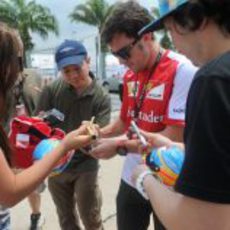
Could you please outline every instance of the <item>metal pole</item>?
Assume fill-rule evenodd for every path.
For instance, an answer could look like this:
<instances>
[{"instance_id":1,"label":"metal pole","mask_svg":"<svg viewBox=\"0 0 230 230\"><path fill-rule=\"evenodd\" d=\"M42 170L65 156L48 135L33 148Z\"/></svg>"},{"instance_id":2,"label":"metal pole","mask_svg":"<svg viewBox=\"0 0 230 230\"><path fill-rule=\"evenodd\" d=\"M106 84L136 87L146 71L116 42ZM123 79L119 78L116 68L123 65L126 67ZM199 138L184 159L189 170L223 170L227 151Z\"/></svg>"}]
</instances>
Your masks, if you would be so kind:
<instances>
[{"instance_id":1,"label":"metal pole","mask_svg":"<svg viewBox=\"0 0 230 230\"><path fill-rule=\"evenodd\" d=\"M99 31L98 34L98 41L97 39L98 45L98 75L99 73L98 78L99 76L102 80L103 77L102 74L103 76L102 71L102 64L101 49L101 39Z\"/></svg>"},{"instance_id":2,"label":"metal pole","mask_svg":"<svg viewBox=\"0 0 230 230\"><path fill-rule=\"evenodd\" d=\"M96 78L100 79L99 78L99 73L98 58L98 35L95 36L95 41L96 55L95 61L96 67Z\"/></svg>"}]
</instances>

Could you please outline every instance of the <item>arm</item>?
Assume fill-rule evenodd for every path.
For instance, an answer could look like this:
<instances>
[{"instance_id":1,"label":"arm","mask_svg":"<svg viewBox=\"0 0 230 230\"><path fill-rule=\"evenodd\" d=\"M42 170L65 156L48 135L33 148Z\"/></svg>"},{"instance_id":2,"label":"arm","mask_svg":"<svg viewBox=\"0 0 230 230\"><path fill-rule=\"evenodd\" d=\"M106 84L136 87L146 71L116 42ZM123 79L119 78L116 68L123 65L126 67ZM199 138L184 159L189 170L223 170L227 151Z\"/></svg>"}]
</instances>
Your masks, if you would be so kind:
<instances>
[{"instance_id":1,"label":"arm","mask_svg":"<svg viewBox=\"0 0 230 230\"><path fill-rule=\"evenodd\" d=\"M158 134L168 138L169 139L175 142L183 142L183 137L184 127L178 126L167 126L164 130L156 134Z\"/></svg>"},{"instance_id":2,"label":"arm","mask_svg":"<svg viewBox=\"0 0 230 230\"><path fill-rule=\"evenodd\" d=\"M117 154L117 148L120 144L121 142L125 144L125 143L127 139L126 135L118 135L123 133L124 131L124 124L119 117L117 120L116 120L112 123L99 130L99 134L101 138L95 143L90 155L98 159L109 159L113 157Z\"/></svg>"},{"instance_id":3,"label":"arm","mask_svg":"<svg viewBox=\"0 0 230 230\"><path fill-rule=\"evenodd\" d=\"M104 127L105 128L100 129L100 135L103 137L108 137L117 136L123 133L125 129L125 125L123 121L119 118L118 118L113 122L111 123Z\"/></svg>"},{"instance_id":4,"label":"arm","mask_svg":"<svg viewBox=\"0 0 230 230\"><path fill-rule=\"evenodd\" d=\"M127 89L126 76L127 72L124 77L123 90L123 99L120 112L119 118L118 118L113 122L108 125L100 130L101 136L105 138L106 137L111 137L120 135L124 133L125 129L125 121L127 113L127 102L128 98L127 96L128 94Z\"/></svg>"},{"instance_id":5,"label":"arm","mask_svg":"<svg viewBox=\"0 0 230 230\"><path fill-rule=\"evenodd\" d=\"M123 129L123 123L119 118L115 121L109 124L108 124L110 117L110 112L111 108L110 107L110 99L109 101L107 95L104 100L103 99L101 105L97 108L96 119L96 124L97 124L101 126L107 125L101 129L95 128L98 129L99 135L101 138L94 143L92 151L91 150L90 155L96 158L103 159L108 159L116 155L117 141L124 137L108 138L111 137L116 136L121 133L122 133ZM107 100L106 99L107 96Z\"/></svg>"},{"instance_id":6,"label":"arm","mask_svg":"<svg viewBox=\"0 0 230 230\"><path fill-rule=\"evenodd\" d=\"M190 61L187 60L179 64L174 80L172 93L170 99L168 103L168 107L165 115L164 122L166 124L166 128L161 132L158 133L176 142L183 142L184 125L186 105L188 93L195 73L196 73L197 69L194 65L192 65Z\"/></svg>"},{"instance_id":7,"label":"arm","mask_svg":"<svg viewBox=\"0 0 230 230\"><path fill-rule=\"evenodd\" d=\"M128 140L124 135L122 136L121 136L116 139L111 139L106 144L106 139L103 140L99 142L97 148L94 148L93 152L91 153L94 157L98 158L107 159L112 157L116 155L116 152L117 146L122 145L126 147L130 152L133 152L138 153L140 144L138 140ZM145 136L152 147L160 147L165 145L169 146L172 145L176 145L181 148L183 149L184 148L182 143L181 143L183 139L183 134L184 128L179 126L167 126L163 131L156 134L149 133L143 131L144 136ZM123 130L125 126L121 119L117 119L116 121L102 129L100 131L102 137L109 137L113 135L111 134L121 134L118 129ZM114 140L114 142L111 141Z\"/></svg>"},{"instance_id":8,"label":"arm","mask_svg":"<svg viewBox=\"0 0 230 230\"><path fill-rule=\"evenodd\" d=\"M5 159L1 150L0 151L0 183L1 187L0 192L0 203L6 206L12 206L24 198L34 190L48 175L62 156L70 150L86 146L90 143L90 136L86 135L79 135L86 132L84 126L82 128L74 131L65 136L65 137L55 149L48 154L41 160L29 168L25 170L19 174L15 175L11 170L8 165Z\"/></svg>"},{"instance_id":9,"label":"arm","mask_svg":"<svg viewBox=\"0 0 230 230\"><path fill-rule=\"evenodd\" d=\"M127 138L124 134L120 136L109 138L100 138L95 144L94 142L94 146L90 154L92 156L95 158L100 159L109 159L117 155L117 147L127 140Z\"/></svg>"},{"instance_id":10,"label":"arm","mask_svg":"<svg viewBox=\"0 0 230 230\"><path fill-rule=\"evenodd\" d=\"M205 229L213 230L220 229L225 230L229 229L230 225L229 214L230 216L230 205L224 205L215 203L207 202L185 196L168 189L163 185L158 182L155 178L148 174L144 179L143 184L145 190L155 211L167 229L174 230L185 230L183 229L191 230L195 229L200 230L207 230ZM146 169L145 166L138 166L134 173L134 178Z\"/></svg>"},{"instance_id":11,"label":"arm","mask_svg":"<svg viewBox=\"0 0 230 230\"><path fill-rule=\"evenodd\" d=\"M229 120L229 111L226 106L230 100L229 93L229 81L222 78L215 78L215 75L208 78L199 77L193 85L193 91L190 98L188 110L186 151L184 164L175 188L184 195L168 190L156 181L153 177L148 175L144 180L143 185L158 215L165 225L171 229L200 229L198 230L215 229L230 229L230 222L229 217L230 213L229 196L229 183L226 183L229 179L228 167L229 163L229 147L228 134L223 137L222 133L229 133L229 125L225 125ZM135 178L146 169L139 165L134 174ZM196 111L203 116L197 116ZM197 98L202 98L202 100L197 101ZM191 129L191 121L193 125ZM225 111L221 113L218 111Z\"/></svg>"},{"instance_id":12,"label":"arm","mask_svg":"<svg viewBox=\"0 0 230 230\"><path fill-rule=\"evenodd\" d=\"M154 148L158 148L164 146L170 147L171 146L176 146L181 149L184 150L184 146L183 142L172 141L169 137L171 137L175 131L175 135L174 139L180 140L179 138L180 132L179 133L176 126L175 129L176 130L169 128L165 128L167 129L162 132L158 133L152 133L141 130L140 131L147 141L149 145L150 150L152 150ZM145 150L145 146L143 146L142 145L139 139L133 139L131 140L127 140L123 142L125 147L131 152L135 153L139 153L142 152L142 148L144 147ZM176 136L177 133L178 136ZM179 130L180 131L180 127Z\"/></svg>"}]
</instances>

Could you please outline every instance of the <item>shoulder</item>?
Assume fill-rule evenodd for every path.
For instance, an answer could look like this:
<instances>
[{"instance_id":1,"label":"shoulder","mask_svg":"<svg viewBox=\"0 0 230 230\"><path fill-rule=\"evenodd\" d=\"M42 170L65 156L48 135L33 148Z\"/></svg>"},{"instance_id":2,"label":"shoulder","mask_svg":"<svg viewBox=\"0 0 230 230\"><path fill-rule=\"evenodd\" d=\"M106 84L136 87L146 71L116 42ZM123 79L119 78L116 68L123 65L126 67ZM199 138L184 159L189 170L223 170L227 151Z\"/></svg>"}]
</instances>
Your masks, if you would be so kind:
<instances>
[{"instance_id":1,"label":"shoulder","mask_svg":"<svg viewBox=\"0 0 230 230\"><path fill-rule=\"evenodd\" d=\"M230 57L230 52L229 52L218 57L201 67L197 73L196 73L191 89L191 91L197 93L197 91L204 92L205 92L209 95L211 91L214 91L220 93L225 91L225 93L229 90L223 90L227 87L229 87L230 83L230 67L229 63Z\"/></svg>"},{"instance_id":2,"label":"shoulder","mask_svg":"<svg viewBox=\"0 0 230 230\"><path fill-rule=\"evenodd\" d=\"M183 55L172 51L169 51L167 55L169 59L174 61L175 62L177 66L174 81L174 85L180 85L180 87L190 86L194 78L194 77L199 69L198 67L193 64L190 60Z\"/></svg>"},{"instance_id":3,"label":"shoulder","mask_svg":"<svg viewBox=\"0 0 230 230\"><path fill-rule=\"evenodd\" d=\"M55 80L51 83L46 86L49 88L55 90L62 88L66 88L67 86L66 82L63 80L63 79L59 78Z\"/></svg>"},{"instance_id":4,"label":"shoulder","mask_svg":"<svg viewBox=\"0 0 230 230\"><path fill-rule=\"evenodd\" d=\"M199 77L206 78L204 79L210 78L213 80L217 78L220 80L225 80L230 81L230 67L229 63L230 57L230 52L228 52L216 58L205 65L199 70L197 74L197 78L201 78Z\"/></svg>"},{"instance_id":5,"label":"shoulder","mask_svg":"<svg viewBox=\"0 0 230 230\"><path fill-rule=\"evenodd\" d=\"M193 75L198 71L198 67L193 64L188 58L181 54L177 53L173 51L168 51L167 56L170 60L175 61L177 64L177 73L182 73L188 75Z\"/></svg>"},{"instance_id":6,"label":"shoulder","mask_svg":"<svg viewBox=\"0 0 230 230\"><path fill-rule=\"evenodd\" d=\"M61 78L55 80L51 83L44 87L43 91L42 89L43 94L46 94L47 93L51 95L52 96L57 96L61 93L65 92L67 90L68 86Z\"/></svg>"}]
</instances>

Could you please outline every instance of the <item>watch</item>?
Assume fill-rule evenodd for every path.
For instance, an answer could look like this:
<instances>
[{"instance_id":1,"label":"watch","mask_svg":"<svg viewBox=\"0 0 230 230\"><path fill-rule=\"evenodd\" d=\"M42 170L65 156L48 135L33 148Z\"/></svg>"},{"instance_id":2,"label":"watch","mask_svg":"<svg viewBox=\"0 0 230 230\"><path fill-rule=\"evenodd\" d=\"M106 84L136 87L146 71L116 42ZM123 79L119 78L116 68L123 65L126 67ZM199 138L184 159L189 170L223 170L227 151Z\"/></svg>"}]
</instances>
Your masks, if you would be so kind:
<instances>
[{"instance_id":1,"label":"watch","mask_svg":"<svg viewBox=\"0 0 230 230\"><path fill-rule=\"evenodd\" d=\"M116 149L117 154L121 156L126 156L128 151L128 149L124 146L118 146Z\"/></svg>"},{"instance_id":2,"label":"watch","mask_svg":"<svg viewBox=\"0 0 230 230\"><path fill-rule=\"evenodd\" d=\"M128 149L125 145L126 140L122 139L118 139L120 140L117 140L116 145L117 146L116 149L116 153L121 156L126 156L128 152Z\"/></svg>"}]
</instances>

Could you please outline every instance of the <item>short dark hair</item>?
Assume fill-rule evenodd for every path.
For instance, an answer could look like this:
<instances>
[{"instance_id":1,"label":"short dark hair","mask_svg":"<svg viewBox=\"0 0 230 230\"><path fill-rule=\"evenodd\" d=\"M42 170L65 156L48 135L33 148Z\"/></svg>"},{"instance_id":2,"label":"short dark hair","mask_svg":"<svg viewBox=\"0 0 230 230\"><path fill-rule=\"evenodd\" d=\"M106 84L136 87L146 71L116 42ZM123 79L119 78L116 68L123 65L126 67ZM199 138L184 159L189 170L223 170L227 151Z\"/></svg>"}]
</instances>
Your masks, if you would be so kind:
<instances>
[{"instance_id":1,"label":"short dark hair","mask_svg":"<svg viewBox=\"0 0 230 230\"><path fill-rule=\"evenodd\" d=\"M143 7L136 2L132 1L130 1L123 3L119 3L114 6L114 8L111 13L108 17L103 26L101 36L102 34L102 40L107 44L111 42L115 34L118 34L123 33L127 36L131 38L137 38L138 36L138 31L146 25L151 22L152 18L151 14L149 13L147 9Z\"/></svg>"},{"instance_id":2,"label":"short dark hair","mask_svg":"<svg viewBox=\"0 0 230 230\"><path fill-rule=\"evenodd\" d=\"M230 1L228 0L199 0L191 2L190 2L180 7L174 12L171 15L176 23L182 27L190 31L194 31L197 30L205 19L212 20L221 30L224 34L229 35L230 33Z\"/></svg>"}]
</instances>

